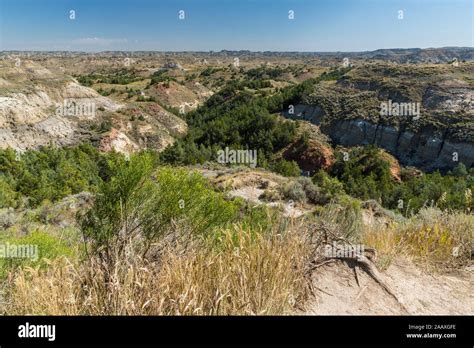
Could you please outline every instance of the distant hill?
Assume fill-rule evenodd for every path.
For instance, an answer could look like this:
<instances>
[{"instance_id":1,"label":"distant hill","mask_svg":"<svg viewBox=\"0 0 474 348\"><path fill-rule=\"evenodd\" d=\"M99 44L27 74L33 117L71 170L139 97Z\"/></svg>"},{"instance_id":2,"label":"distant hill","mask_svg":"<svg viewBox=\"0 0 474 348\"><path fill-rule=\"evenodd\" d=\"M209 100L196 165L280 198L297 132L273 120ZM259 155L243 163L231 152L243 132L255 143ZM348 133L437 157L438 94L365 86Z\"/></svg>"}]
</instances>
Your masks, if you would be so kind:
<instances>
[{"instance_id":1,"label":"distant hill","mask_svg":"<svg viewBox=\"0 0 474 348\"><path fill-rule=\"evenodd\" d=\"M367 59L384 60L399 63L444 63L449 62L456 58L459 61L470 61L474 60L474 47L442 47L440 48L402 48L380 49L372 51L352 52L287 52L265 51L261 52L257 51L240 50L236 51L228 50L223 50L216 52L193 51L181 52L139 51L107 51L96 53L77 52L67 51L52 51L48 52L44 51L1 51L10 54L18 54L18 53L39 55L54 55L63 57L81 55L89 55L118 57L147 55L148 56L161 55L165 54L169 56L179 57L191 54L197 55L221 57L229 56L234 57L289 57L293 56L302 57L313 57L342 59L346 57L354 59Z\"/></svg>"}]
</instances>

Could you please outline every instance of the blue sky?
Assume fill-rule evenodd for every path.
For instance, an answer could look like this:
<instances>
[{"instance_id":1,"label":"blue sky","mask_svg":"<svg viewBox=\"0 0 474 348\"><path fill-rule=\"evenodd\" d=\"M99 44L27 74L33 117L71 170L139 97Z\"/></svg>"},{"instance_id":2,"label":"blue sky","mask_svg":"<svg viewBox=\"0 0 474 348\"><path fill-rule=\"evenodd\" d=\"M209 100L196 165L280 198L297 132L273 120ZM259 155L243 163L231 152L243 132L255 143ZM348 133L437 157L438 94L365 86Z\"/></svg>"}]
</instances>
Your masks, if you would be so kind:
<instances>
[{"instance_id":1,"label":"blue sky","mask_svg":"<svg viewBox=\"0 0 474 348\"><path fill-rule=\"evenodd\" d=\"M473 46L474 17L473 0L80 0L0 0L0 50L69 50L92 51L119 50L219 51L223 49L234 50L246 49L256 51L361 51L382 48L440 47L447 46ZM185 11L185 20L179 20L179 10ZM72 9L77 17L73 21L69 17ZM294 11L294 20L288 18L290 10ZM403 19L399 19L399 10L403 10Z\"/></svg>"}]
</instances>

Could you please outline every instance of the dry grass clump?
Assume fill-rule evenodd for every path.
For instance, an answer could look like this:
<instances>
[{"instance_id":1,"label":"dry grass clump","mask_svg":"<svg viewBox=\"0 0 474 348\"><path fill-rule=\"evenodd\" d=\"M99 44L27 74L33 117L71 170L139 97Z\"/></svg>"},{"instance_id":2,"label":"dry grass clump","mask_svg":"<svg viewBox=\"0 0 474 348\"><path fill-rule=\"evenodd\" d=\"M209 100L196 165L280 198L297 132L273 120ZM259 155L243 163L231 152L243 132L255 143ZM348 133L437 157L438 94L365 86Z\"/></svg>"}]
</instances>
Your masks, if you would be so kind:
<instances>
[{"instance_id":1,"label":"dry grass clump","mask_svg":"<svg viewBox=\"0 0 474 348\"><path fill-rule=\"evenodd\" d=\"M414 217L399 223L379 224L365 227L362 239L363 243L368 246L376 248L380 256L379 261L381 266L386 267L396 255L404 254L426 265L445 268L462 265L472 260L474 252L474 216L460 212L452 212L442 211L436 208L424 208Z\"/></svg>"},{"instance_id":2,"label":"dry grass clump","mask_svg":"<svg viewBox=\"0 0 474 348\"><path fill-rule=\"evenodd\" d=\"M404 239L406 241L408 252L416 257L435 263L442 263L459 264L471 260L474 250L474 215L457 212L448 212L433 208L429 208L421 210L415 219L403 229Z\"/></svg>"},{"instance_id":3,"label":"dry grass clump","mask_svg":"<svg viewBox=\"0 0 474 348\"><path fill-rule=\"evenodd\" d=\"M396 257L400 255L406 254L406 249L401 237L402 236L396 225L392 223L387 225L386 223L378 223L372 224L366 226L362 235L362 243L367 246L376 249L377 253L376 263L379 268L383 270L387 268Z\"/></svg>"},{"instance_id":4,"label":"dry grass clump","mask_svg":"<svg viewBox=\"0 0 474 348\"><path fill-rule=\"evenodd\" d=\"M306 274L310 250L302 235L295 226L283 233L252 234L238 227L222 233L218 246L204 243L195 244L182 254L174 247L169 246L160 253L159 260L146 260L130 254L111 265L100 265L97 257L81 263L72 262L64 258L56 260L44 269L32 268L21 269L11 276L7 292L6 314L67 315L231 315L282 314L289 313L302 304L309 294L309 285Z\"/></svg>"}]
</instances>

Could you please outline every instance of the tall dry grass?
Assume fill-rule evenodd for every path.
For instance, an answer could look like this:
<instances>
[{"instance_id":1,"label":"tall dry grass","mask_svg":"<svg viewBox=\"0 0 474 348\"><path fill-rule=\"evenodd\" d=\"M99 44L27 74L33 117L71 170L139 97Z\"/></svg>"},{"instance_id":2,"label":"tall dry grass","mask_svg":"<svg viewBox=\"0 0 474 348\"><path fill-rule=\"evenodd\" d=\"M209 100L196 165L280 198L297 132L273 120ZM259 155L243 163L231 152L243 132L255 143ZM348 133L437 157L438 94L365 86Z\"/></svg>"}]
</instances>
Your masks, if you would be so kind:
<instances>
[{"instance_id":1,"label":"tall dry grass","mask_svg":"<svg viewBox=\"0 0 474 348\"><path fill-rule=\"evenodd\" d=\"M474 215L460 212L453 212L443 211L437 208L432 207L422 209L419 213L411 218L401 222L382 223L368 226L363 231L362 242L366 245L377 249L379 256L379 266L386 268L395 257L402 255L410 257L418 263L437 268L456 267L471 261L474 253Z\"/></svg>"},{"instance_id":2,"label":"tall dry grass","mask_svg":"<svg viewBox=\"0 0 474 348\"><path fill-rule=\"evenodd\" d=\"M159 260L151 261L130 254L112 265L101 265L96 257L80 264L64 258L55 261L43 269L28 268L18 271L12 276L7 291L7 301L5 314L70 315L228 315L285 314L302 305L309 294L309 284L305 273L310 252L304 235L294 226L284 233L251 234L238 226L223 233L218 247L198 242L184 252L168 245L161 253Z\"/></svg>"}]
</instances>

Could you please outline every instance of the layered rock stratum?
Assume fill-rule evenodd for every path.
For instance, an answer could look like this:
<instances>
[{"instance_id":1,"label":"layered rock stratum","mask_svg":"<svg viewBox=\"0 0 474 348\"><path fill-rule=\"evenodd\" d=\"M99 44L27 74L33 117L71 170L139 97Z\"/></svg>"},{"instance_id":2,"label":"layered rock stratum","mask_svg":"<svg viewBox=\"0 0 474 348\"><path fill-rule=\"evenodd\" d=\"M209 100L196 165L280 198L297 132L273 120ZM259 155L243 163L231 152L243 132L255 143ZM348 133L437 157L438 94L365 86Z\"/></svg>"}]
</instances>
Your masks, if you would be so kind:
<instances>
[{"instance_id":1,"label":"layered rock stratum","mask_svg":"<svg viewBox=\"0 0 474 348\"><path fill-rule=\"evenodd\" d=\"M402 164L415 166L428 170L440 169L445 170L451 169L461 162L470 168L474 163L474 64L470 62L456 66L450 65L405 66L391 64L373 64L357 66L335 84L318 84L312 94L304 98L302 103L296 105L293 115L285 111L285 116L296 119L303 119L320 126L321 130L332 138L333 143L348 146L375 144L385 149L398 158ZM381 112L381 105L388 102L399 103L418 103L420 107L420 115L386 115Z\"/></svg>"}]
</instances>

